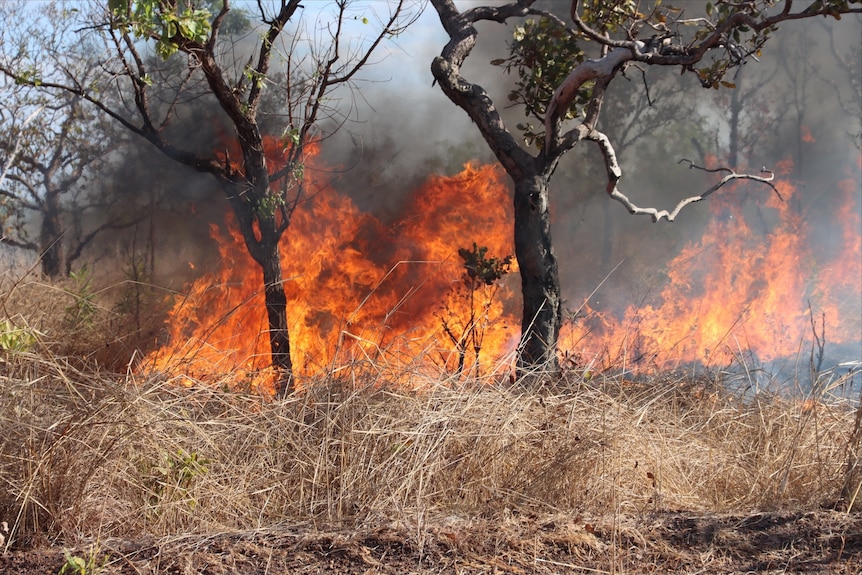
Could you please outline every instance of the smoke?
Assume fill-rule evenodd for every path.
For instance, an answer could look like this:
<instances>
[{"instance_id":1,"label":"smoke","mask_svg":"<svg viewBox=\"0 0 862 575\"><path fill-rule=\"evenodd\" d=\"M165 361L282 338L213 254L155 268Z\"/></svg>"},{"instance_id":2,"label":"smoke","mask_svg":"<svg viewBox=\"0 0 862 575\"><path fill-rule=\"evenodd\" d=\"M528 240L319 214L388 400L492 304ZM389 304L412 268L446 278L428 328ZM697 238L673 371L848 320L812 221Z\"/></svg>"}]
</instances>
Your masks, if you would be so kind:
<instances>
[{"instance_id":1,"label":"smoke","mask_svg":"<svg viewBox=\"0 0 862 575\"><path fill-rule=\"evenodd\" d=\"M762 168L774 170L801 190L789 201L805 221L813 260L809 264L810 280L820 271L817 262L827 261L846 240L837 232L836 213L848 204L858 214L860 210L859 138L860 94L850 83L853 49L858 49L862 19L847 17L821 26L810 22L788 23L771 40L759 61L750 60L733 80L747 97L739 117L737 141L729 141L732 90L704 90L692 73L680 76L678 70L648 69L643 79L637 69L613 81L602 126L617 144L624 172L621 188L640 204L670 208L681 198L702 192L714 182L712 176L677 163L684 157L702 166L709 161L725 166L733 143L739 152L737 170L758 174ZM685 211L675 224L653 224L648 218L632 216L604 195L605 180L599 154L588 145L572 151L562 161L552 182L553 234L567 309L576 310L595 289L591 308L618 314L633 304L654 302L668 281L666 266L684 247L698 241L711 221L732 216L720 207L724 201L742 205L744 217L766 238L778 223L774 211L762 208L775 192L756 182L736 185ZM450 103L433 83L428 66L448 40L430 8L379 69L378 82L362 86L361 120L338 135L324 153L352 171L336 185L364 208L385 216L399 213L410 190L429 173L454 173L465 160L494 161L479 133L464 112ZM521 108L506 108L513 80L488 62L504 56L513 28L488 23L479 25L479 42L464 67L464 76L486 89L498 104L511 130L523 118ZM848 178L856 183L851 191L839 189ZM482 241L482 237L464 238L464 245ZM654 103L645 106L647 85ZM708 246L701 257L710 258Z\"/></svg>"},{"instance_id":2,"label":"smoke","mask_svg":"<svg viewBox=\"0 0 862 575\"><path fill-rule=\"evenodd\" d=\"M836 233L835 213L848 201L860 212L859 113L860 95L848 81L854 69L841 66L836 54L849 59L859 43L861 18L848 17L821 27L807 22L786 24L766 48L760 62L750 61L736 79L740 95L759 85L746 102L739 120L739 170L758 172L761 167L772 169L789 160L790 171L780 176L793 179L801 191L790 200L807 220L814 259L824 261L847 240ZM389 52L363 71L354 89L338 94L342 105L337 122L323 124L322 155L331 169L314 175L350 197L358 208L391 225L407 217L410 195L432 174L454 174L468 161L496 162L474 124L434 86L429 64L449 40L430 6L415 24L385 47ZM635 217L607 198L601 157L587 144L565 155L551 184L554 242L567 309L578 310L590 294L590 308L620 315L631 303L652 303L668 282L667 265L684 247L698 241L711 221L729 216L722 201L743 203L743 213L766 234L775 226L774 213L761 207L773 192L766 185L744 184L685 210L676 223L653 224L647 217ZM644 75L633 69L612 83L601 126L617 145L625 174L620 187L639 204L670 208L682 197L703 192L714 181L709 175L677 163L683 157L700 164L725 162L730 150L731 90L705 91L692 74L680 76L678 70L647 69ZM185 278L191 261L199 271L216 265L206 223L223 220L229 209L214 178L180 168L145 146L131 148L114 175L126 183L125 193L140 195L156 186L162 206L158 214L161 277ZM481 22L478 43L463 69L464 76L486 89L498 105L511 131L523 118L523 109L507 106L513 79L488 62L504 56L513 27ZM214 100L204 97L184 102L171 128L189 150L209 151L228 125ZM242 67L257 36L253 34L236 46L233 62ZM282 129L277 103L266 109L270 131ZM482 242L480 229L451 250ZM848 178L856 182L854 189L837 191ZM392 232L377 245L398 239ZM810 263L810 274L817 273L817 261ZM647 85L653 102L647 105Z\"/></svg>"}]
</instances>

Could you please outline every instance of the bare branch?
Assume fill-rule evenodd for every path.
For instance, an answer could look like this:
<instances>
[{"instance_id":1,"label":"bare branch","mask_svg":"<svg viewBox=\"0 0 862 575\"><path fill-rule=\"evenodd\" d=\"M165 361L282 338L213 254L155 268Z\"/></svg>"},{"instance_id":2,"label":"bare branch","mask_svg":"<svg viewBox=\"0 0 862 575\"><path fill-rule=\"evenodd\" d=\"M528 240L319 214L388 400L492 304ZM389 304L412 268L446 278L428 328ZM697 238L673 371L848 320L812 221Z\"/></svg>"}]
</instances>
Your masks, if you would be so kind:
<instances>
[{"instance_id":1,"label":"bare branch","mask_svg":"<svg viewBox=\"0 0 862 575\"><path fill-rule=\"evenodd\" d=\"M545 123L545 144L544 149L550 152L560 144L559 138L560 120L566 113L581 87L588 81L601 78L606 84L625 63L633 59L634 55L631 49L625 48L615 48L604 57L597 59L589 59L576 66L556 90L547 107Z\"/></svg>"},{"instance_id":2,"label":"bare branch","mask_svg":"<svg viewBox=\"0 0 862 575\"><path fill-rule=\"evenodd\" d=\"M292 0L283 4L279 14L272 20L268 22L270 26L265 36L261 42L258 62L255 68L255 76L252 80L249 95L247 99L248 113L249 117L254 117L259 103L263 85L263 79L268 76L271 53L276 40L286 24L293 16L296 10L300 7L299 0ZM207 52L212 53L212 49Z\"/></svg>"},{"instance_id":3,"label":"bare branch","mask_svg":"<svg viewBox=\"0 0 862 575\"><path fill-rule=\"evenodd\" d=\"M397 34L402 30L414 23L419 17L420 13L415 13L413 17L406 22L396 26L399 18L404 11L404 0L399 0L395 9L391 12L390 17L370 46L365 50L365 54L355 62L351 69L338 77L332 79L328 83L332 85L349 81L360 69L364 67L375 50L384 39L390 36Z\"/></svg>"},{"instance_id":4,"label":"bare branch","mask_svg":"<svg viewBox=\"0 0 862 575\"><path fill-rule=\"evenodd\" d=\"M742 179L755 181L768 185L781 199L781 195L773 183L774 173L763 168L762 173L769 173L766 177L749 174L741 174L724 167L711 169L699 166L687 159L681 159L680 163L687 162L690 169L697 169L712 173L725 173L721 180L699 195L691 196L680 200L671 211L657 209L652 207L646 208L638 206L619 190L618 183L622 176L622 171L618 162L615 150L606 135L596 130L587 134L586 139L593 141L598 145L604 160L608 179L607 192L610 197L624 205L629 212L634 215L649 215L655 223L665 218L670 222L674 221L679 213L688 205L701 201L731 181Z\"/></svg>"},{"instance_id":5,"label":"bare branch","mask_svg":"<svg viewBox=\"0 0 862 575\"><path fill-rule=\"evenodd\" d=\"M206 45L206 49L209 51L214 51L217 42L221 24L231 8L230 5L230 0L223 0L221 9L211 24L211 33Z\"/></svg>"},{"instance_id":6,"label":"bare branch","mask_svg":"<svg viewBox=\"0 0 862 575\"><path fill-rule=\"evenodd\" d=\"M109 221L102 224L92 230L87 234L82 237L77 238L74 249L70 251L67 257L68 261L72 262L76 260L82 255L83 251L92 241L96 236L105 231L110 230L120 230L129 228L147 219L150 215L144 214L127 221Z\"/></svg>"},{"instance_id":7,"label":"bare branch","mask_svg":"<svg viewBox=\"0 0 862 575\"><path fill-rule=\"evenodd\" d=\"M3 168L3 170L0 174L0 188L2 188L2 184L8 173L14 163L19 152L22 139L20 135L16 139L16 140L12 150ZM44 106L40 106L33 110L24 121L21 127L21 131L23 132L24 128L40 114L44 108Z\"/></svg>"},{"instance_id":8,"label":"bare branch","mask_svg":"<svg viewBox=\"0 0 862 575\"><path fill-rule=\"evenodd\" d=\"M0 238L0 244L4 244L13 247L33 251L38 251L39 247L35 242L18 240L5 235L1 235Z\"/></svg>"}]
</instances>

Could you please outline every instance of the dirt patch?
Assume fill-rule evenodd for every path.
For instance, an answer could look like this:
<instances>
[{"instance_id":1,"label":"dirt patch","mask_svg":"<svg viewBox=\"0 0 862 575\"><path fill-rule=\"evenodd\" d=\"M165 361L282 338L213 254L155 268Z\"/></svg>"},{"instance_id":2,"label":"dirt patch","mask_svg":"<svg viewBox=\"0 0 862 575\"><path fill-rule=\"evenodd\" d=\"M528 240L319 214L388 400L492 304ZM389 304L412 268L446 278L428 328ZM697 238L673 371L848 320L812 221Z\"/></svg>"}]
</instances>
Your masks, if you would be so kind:
<instances>
[{"instance_id":1,"label":"dirt patch","mask_svg":"<svg viewBox=\"0 0 862 575\"><path fill-rule=\"evenodd\" d=\"M104 575L191 575L259 575L276 573L365 575L378 574L433 574L536 573L696 573L709 574L790 573L851 575L862 572L862 514L821 511L718 515L683 513L661 513L637 517L591 518L557 515L541 517L509 517L495 521L450 517L419 524L396 523L352 530L316 530L292 525L245 532L177 536L143 541L106 540L95 546L83 542L69 551L71 555L85 559L94 556ZM12 550L0 556L0 573L26 575L58 573L66 560L62 548Z\"/></svg>"}]
</instances>

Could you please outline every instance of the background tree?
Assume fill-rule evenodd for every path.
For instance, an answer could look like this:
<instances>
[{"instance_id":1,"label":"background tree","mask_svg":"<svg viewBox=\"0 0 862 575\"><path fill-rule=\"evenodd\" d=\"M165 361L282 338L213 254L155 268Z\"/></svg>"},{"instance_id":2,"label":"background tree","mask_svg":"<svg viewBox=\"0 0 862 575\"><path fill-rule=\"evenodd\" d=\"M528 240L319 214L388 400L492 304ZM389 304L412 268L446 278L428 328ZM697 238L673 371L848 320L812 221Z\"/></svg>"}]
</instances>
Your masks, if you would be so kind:
<instances>
[{"instance_id":1,"label":"background tree","mask_svg":"<svg viewBox=\"0 0 862 575\"><path fill-rule=\"evenodd\" d=\"M4 166L4 175L0 187L0 219L2 243L39 253L42 273L47 277L55 278L68 275L74 262L99 233L129 225L133 218L113 209L121 200L116 194L108 194L95 174L105 163L108 150L118 139L106 121L87 108L80 97L68 93L46 94L3 77L0 81L4 104L0 109L0 165ZM59 29L45 24L67 20L69 13L53 5L40 7L31 24L17 29L22 21L14 16L23 6L19 3L6 3L0 9L0 14L9 24L0 35L0 40L6 49L14 48L19 55L41 60L46 49L58 43ZM51 71L54 75L87 80L91 70L86 55L86 45L69 48L76 61L70 62L71 67ZM19 30L18 42L14 43L10 29Z\"/></svg>"},{"instance_id":2,"label":"background tree","mask_svg":"<svg viewBox=\"0 0 862 575\"><path fill-rule=\"evenodd\" d=\"M800 6L789 0L777 11L769 0L742 3L721 1L704 5L704 13L693 17L690 11L626 0L573 0L568 21L538 7L536 0L523 0L498 6L472 6L461 12L452 0L431 0L450 39L431 66L433 76L447 97L468 114L514 183L514 244L520 270L523 297L522 332L519 353L519 368L556 367L556 345L562 318L559 274L550 234L549 182L562 156L582 142L593 142L602 156L607 179L606 193L632 213L673 221L683 208L703 199L731 180L745 178L768 182L769 178L727 171L719 183L700 194L683 198L670 210L639 206L620 190L621 170L614 144L599 127L604 101L613 80L630 66L670 66L696 75L704 88L735 87L724 76L758 54L778 24L784 21L862 12L858 1L820 0ZM518 124L525 142L522 146L506 125L490 94L462 74L462 66L476 44L479 31L473 25L480 22L517 23L508 60L495 61L517 72L516 95L509 98L525 107L526 116L539 124Z\"/></svg>"},{"instance_id":3,"label":"background tree","mask_svg":"<svg viewBox=\"0 0 862 575\"><path fill-rule=\"evenodd\" d=\"M84 27L67 29L65 34L99 41L103 47L99 67L104 73L95 81L87 83L43 76L36 61L16 66L3 60L0 70L12 79L48 91L74 94L149 142L168 157L195 170L210 174L218 181L234 213L248 251L262 271L272 364L279 372L278 394L292 390L292 366L287 318L287 304L281 269L279 241L289 226L292 213L303 196L303 165L311 145L325 137L324 126L335 129L348 118L335 106L338 90L355 88L356 76L385 41L397 35L415 16L404 0L385 4L386 14L379 15L380 4L355 5L347 0L302 5L299 0L259 1L247 16L255 30L242 43L223 36L233 24L230 0L209 2L219 10L214 13L189 0L108 0L106 5L94 4L84 13ZM213 127L225 126L230 136L217 147L218 133L212 133L206 146L192 144L178 117L178 111L200 98L213 102ZM279 93L284 103L275 122L267 123L261 114L264 92ZM105 94L117 94L125 105L113 106ZM53 58L64 59L61 50Z\"/></svg>"}]
</instances>

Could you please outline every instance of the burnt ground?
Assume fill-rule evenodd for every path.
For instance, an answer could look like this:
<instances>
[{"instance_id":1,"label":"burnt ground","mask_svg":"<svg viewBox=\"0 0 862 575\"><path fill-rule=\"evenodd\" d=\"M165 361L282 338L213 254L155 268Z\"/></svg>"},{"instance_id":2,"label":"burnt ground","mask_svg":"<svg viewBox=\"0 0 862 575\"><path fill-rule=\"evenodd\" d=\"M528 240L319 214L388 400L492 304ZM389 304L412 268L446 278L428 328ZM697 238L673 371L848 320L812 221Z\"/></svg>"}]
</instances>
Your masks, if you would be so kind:
<instances>
[{"instance_id":1,"label":"burnt ground","mask_svg":"<svg viewBox=\"0 0 862 575\"><path fill-rule=\"evenodd\" d=\"M788 573L855 575L862 572L862 512L815 511L717 515L676 512L597 518L562 516L514 516L495 521L452 517L425 521L420 524L390 524L350 530L324 530L288 525L247 532L184 535L139 541L111 540L97 542L97 569L86 573L145 575L165 574L178 575L338 574L353 575L392 574L510 574L625 573L771 574ZM0 554L0 574L31 575L57 574L66 561L62 547L11 551ZM93 555L87 543L66 551L82 560Z\"/></svg>"}]
</instances>

